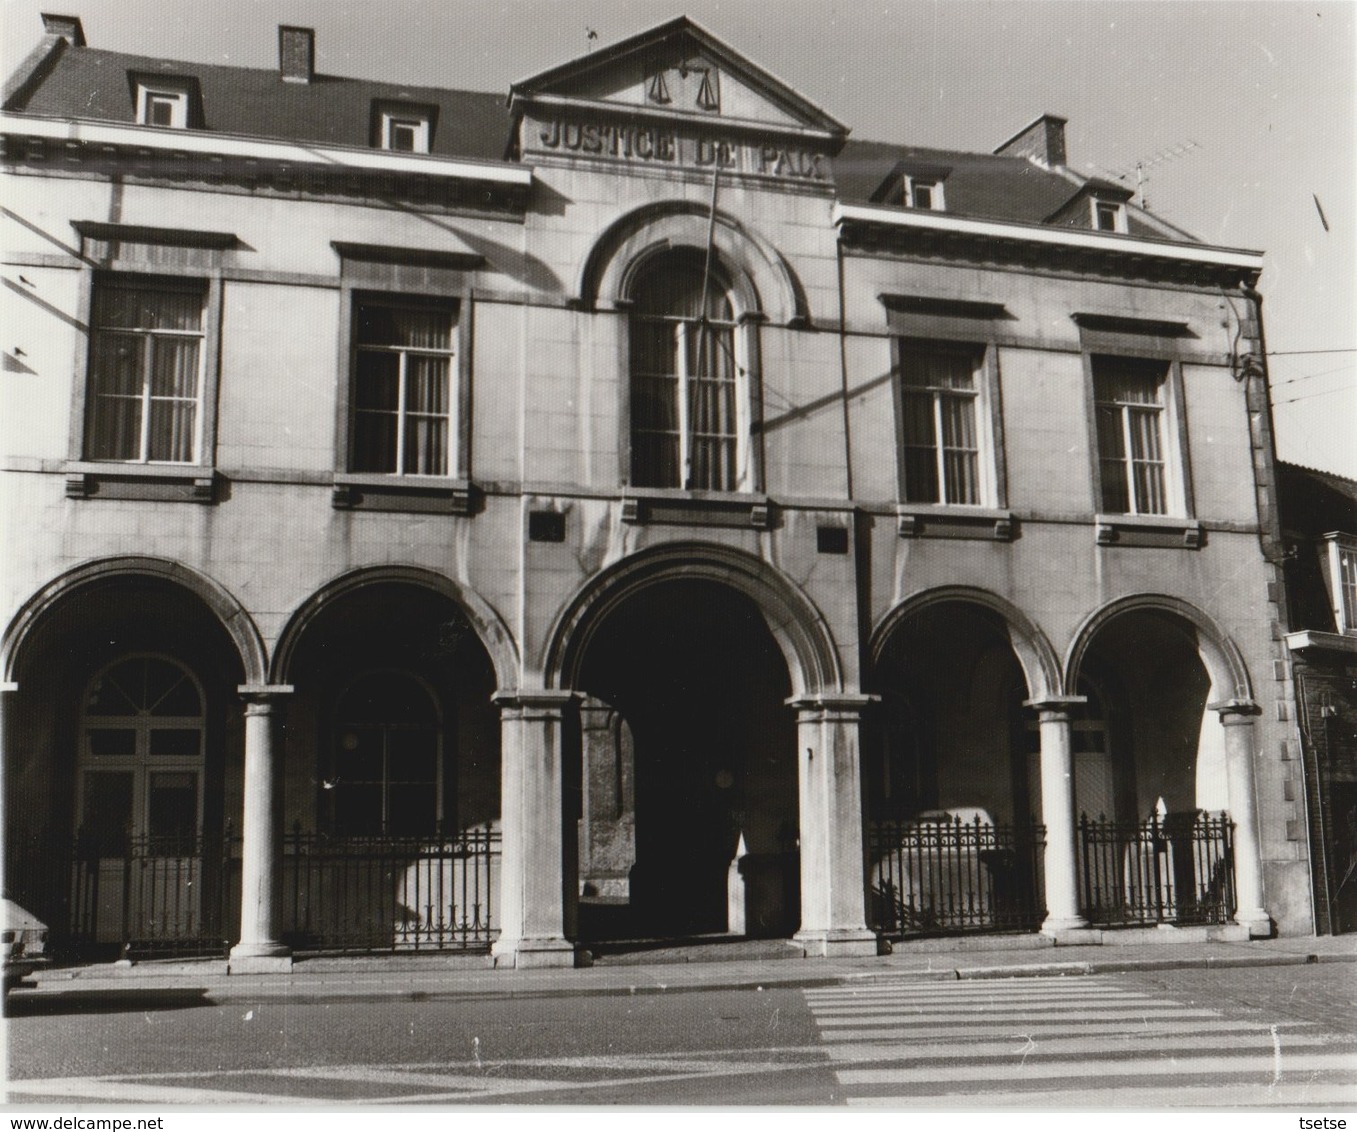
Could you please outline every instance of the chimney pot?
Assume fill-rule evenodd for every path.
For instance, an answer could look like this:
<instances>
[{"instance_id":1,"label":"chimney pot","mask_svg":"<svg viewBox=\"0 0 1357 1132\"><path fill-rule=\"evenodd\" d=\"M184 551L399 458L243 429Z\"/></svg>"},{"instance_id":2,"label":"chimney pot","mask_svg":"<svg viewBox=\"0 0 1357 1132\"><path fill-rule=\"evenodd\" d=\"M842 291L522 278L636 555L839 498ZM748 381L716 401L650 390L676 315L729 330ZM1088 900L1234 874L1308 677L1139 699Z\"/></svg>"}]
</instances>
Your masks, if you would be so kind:
<instances>
[{"instance_id":1,"label":"chimney pot","mask_svg":"<svg viewBox=\"0 0 1357 1132\"><path fill-rule=\"evenodd\" d=\"M279 61L281 78L287 82L310 83L314 76L314 49L315 29L280 25L279 30Z\"/></svg>"},{"instance_id":2,"label":"chimney pot","mask_svg":"<svg viewBox=\"0 0 1357 1132\"><path fill-rule=\"evenodd\" d=\"M80 17L45 13L41 13L45 34L57 36L66 40L72 47L86 47L86 41Z\"/></svg>"},{"instance_id":3,"label":"chimney pot","mask_svg":"<svg viewBox=\"0 0 1357 1132\"><path fill-rule=\"evenodd\" d=\"M1025 157L1032 158L1047 166L1066 166L1065 127L1068 119L1055 115L1044 114L994 150L995 155Z\"/></svg>"}]
</instances>

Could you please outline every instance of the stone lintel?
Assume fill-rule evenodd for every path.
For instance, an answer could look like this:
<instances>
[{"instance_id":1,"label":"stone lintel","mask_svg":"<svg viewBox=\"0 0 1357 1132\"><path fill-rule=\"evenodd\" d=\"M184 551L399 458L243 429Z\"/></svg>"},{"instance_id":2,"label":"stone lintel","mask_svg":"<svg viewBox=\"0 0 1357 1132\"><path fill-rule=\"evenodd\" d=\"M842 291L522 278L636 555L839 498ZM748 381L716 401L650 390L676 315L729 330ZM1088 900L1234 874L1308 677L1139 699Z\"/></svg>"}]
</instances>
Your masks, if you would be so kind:
<instances>
[{"instance_id":1,"label":"stone lintel","mask_svg":"<svg viewBox=\"0 0 1357 1132\"><path fill-rule=\"evenodd\" d=\"M243 699L266 700L288 695L295 693L295 686L290 684L245 684L237 686L237 692Z\"/></svg>"},{"instance_id":2,"label":"stone lintel","mask_svg":"<svg viewBox=\"0 0 1357 1132\"><path fill-rule=\"evenodd\" d=\"M1065 696L1048 696L1030 699L1023 701L1023 706L1034 710L1040 713L1062 713L1067 715L1074 709L1087 703L1087 697L1079 695L1067 695Z\"/></svg>"},{"instance_id":3,"label":"stone lintel","mask_svg":"<svg viewBox=\"0 0 1357 1132\"><path fill-rule=\"evenodd\" d=\"M816 713L844 717L859 717L870 705L880 702L881 696L874 694L850 693L829 693L827 694L813 694L789 697L784 703L799 713Z\"/></svg>"},{"instance_id":4,"label":"stone lintel","mask_svg":"<svg viewBox=\"0 0 1357 1132\"><path fill-rule=\"evenodd\" d=\"M530 689L526 690L497 690L491 697L491 702L502 710L559 714L571 705L581 699L579 693L566 689Z\"/></svg>"}]
</instances>

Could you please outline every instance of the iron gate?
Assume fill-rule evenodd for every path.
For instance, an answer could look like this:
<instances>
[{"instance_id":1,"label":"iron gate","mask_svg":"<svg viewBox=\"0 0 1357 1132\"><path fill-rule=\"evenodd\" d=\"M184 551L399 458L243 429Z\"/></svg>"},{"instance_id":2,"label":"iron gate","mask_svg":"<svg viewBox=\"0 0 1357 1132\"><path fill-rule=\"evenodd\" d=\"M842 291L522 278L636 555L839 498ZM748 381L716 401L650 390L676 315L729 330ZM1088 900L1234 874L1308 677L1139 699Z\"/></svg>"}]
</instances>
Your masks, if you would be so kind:
<instances>
[{"instance_id":1,"label":"iron gate","mask_svg":"<svg viewBox=\"0 0 1357 1132\"><path fill-rule=\"evenodd\" d=\"M487 950L499 932L495 922L499 890L500 832L492 824L434 837L338 837L295 830L284 838L281 923L283 939L298 951L394 951Z\"/></svg>"},{"instance_id":2,"label":"iron gate","mask_svg":"<svg viewBox=\"0 0 1357 1132\"><path fill-rule=\"evenodd\" d=\"M1233 824L1227 813L1156 814L1141 822L1119 822L1082 815L1078 827L1078 843L1081 910L1092 926L1108 926L1168 924L1193 925L1227 923L1235 913L1232 834Z\"/></svg>"},{"instance_id":3,"label":"iron gate","mask_svg":"<svg viewBox=\"0 0 1357 1132\"><path fill-rule=\"evenodd\" d=\"M978 816L967 821L958 814L933 818L923 815L907 821L876 821L868 827L869 926L886 936L996 930L1036 930L1045 916L1040 864L1045 829L1037 824L995 825Z\"/></svg>"}]
</instances>

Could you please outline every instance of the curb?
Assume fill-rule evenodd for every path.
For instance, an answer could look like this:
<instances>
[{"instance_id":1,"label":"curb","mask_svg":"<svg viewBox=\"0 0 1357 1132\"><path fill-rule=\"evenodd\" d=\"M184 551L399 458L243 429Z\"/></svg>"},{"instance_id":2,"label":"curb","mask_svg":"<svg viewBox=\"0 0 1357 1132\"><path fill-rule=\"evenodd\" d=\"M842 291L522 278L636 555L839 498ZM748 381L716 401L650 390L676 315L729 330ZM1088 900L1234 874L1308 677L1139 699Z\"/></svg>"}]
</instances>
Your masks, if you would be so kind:
<instances>
[{"instance_id":1,"label":"curb","mask_svg":"<svg viewBox=\"0 0 1357 1132\"><path fill-rule=\"evenodd\" d=\"M1167 970L1239 969L1252 967L1295 966L1357 961L1357 954L1323 955L1311 953L1287 953L1274 955L1171 957L1148 959L1113 959L900 971L880 970L780 976L775 972L756 977L707 982L676 980L580 986L559 985L471 987L409 986L331 992L302 985L241 980L240 985L128 986L79 987L67 981L61 991L19 986L8 998L5 1013L9 1016L117 1008L125 1009L284 1003L292 1005L379 1002L407 1003L540 998L625 997L704 992L741 992L871 985L882 982L943 982L1044 977L1071 977Z\"/></svg>"}]
</instances>

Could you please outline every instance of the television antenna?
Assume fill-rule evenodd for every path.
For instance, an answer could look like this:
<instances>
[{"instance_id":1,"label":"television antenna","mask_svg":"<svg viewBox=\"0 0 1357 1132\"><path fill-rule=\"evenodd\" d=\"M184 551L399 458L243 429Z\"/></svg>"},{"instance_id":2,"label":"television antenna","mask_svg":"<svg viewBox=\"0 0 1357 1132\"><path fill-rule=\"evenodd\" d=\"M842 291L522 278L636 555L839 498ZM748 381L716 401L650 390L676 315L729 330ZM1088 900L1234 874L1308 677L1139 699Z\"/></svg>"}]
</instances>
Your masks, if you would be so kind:
<instances>
[{"instance_id":1,"label":"television antenna","mask_svg":"<svg viewBox=\"0 0 1357 1132\"><path fill-rule=\"evenodd\" d=\"M1134 199L1139 206L1148 211L1149 207L1145 187L1150 179L1147 174L1148 170L1162 164L1181 159L1200 147L1199 143L1193 140L1187 140L1163 149L1150 156L1136 161L1132 167L1116 171L1107 170L1095 165L1091 167L1105 175L1123 182L1128 182L1134 175L1136 187Z\"/></svg>"}]
</instances>

